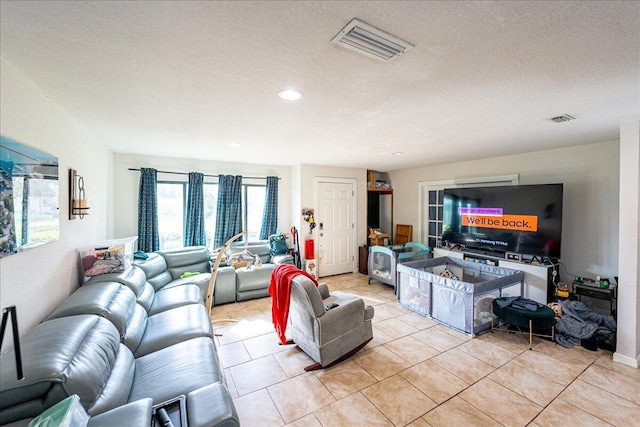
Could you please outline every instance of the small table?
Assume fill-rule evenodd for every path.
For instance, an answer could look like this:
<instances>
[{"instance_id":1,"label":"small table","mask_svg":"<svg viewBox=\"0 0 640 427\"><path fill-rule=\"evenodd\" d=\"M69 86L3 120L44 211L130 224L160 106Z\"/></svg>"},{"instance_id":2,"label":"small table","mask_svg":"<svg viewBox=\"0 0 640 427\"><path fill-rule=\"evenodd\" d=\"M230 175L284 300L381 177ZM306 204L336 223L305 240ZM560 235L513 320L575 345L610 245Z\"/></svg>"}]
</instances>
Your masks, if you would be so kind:
<instances>
[{"instance_id":1,"label":"small table","mask_svg":"<svg viewBox=\"0 0 640 427\"><path fill-rule=\"evenodd\" d=\"M600 288L596 283L587 283L574 281L571 285L574 296L576 300L584 302L593 310L601 314L616 317L617 289L617 284L612 284L607 288Z\"/></svg>"},{"instance_id":2,"label":"small table","mask_svg":"<svg viewBox=\"0 0 640 427\"><path fill-rule=\"evenodd\" d=\"M529 331L529 349L532 349L534 335L536 336L555 339L555 314L553 310L547 306L543 306L534 311L518 308L511 306L501 307L498 303L499 298L492 300L492 314L505 322L515 326L522 333L521 327L528 327ZM551 335L542 334L533 332L534 329L551 329ZM494 328L493 321L491 331L499 331L508 332L510 331L498 328Z\"/></svg>"}]
</instances>

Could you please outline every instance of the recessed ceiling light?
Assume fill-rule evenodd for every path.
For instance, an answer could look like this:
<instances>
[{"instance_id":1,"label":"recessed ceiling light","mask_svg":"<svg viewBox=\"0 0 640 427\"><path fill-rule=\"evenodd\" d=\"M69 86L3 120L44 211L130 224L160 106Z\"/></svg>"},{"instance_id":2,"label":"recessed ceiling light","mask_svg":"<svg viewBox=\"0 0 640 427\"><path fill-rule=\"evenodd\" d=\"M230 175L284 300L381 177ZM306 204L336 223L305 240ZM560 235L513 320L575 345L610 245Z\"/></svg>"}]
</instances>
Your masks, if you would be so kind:
<instances>
[{"instance_id":1,"label":"recessed ceiling light","mask_svg":"<svg viewBox=\"0 0 640 427\"><path fill-rule=\"evenodd\" d=\"M398 150L398 152L394 152L391 154L395 156L399 156L403 155L403 152L399 152Z\"/></svg>"},{"instance_id":2,"label":"recessed ceiling light","mask_svg":"<svg viewBox=\"0 0 640 427\"><path fill-rule=\"evenodd\" d=\"M287 89L287 90L280 91L278 95L281 99L290 100L298 100L302 97L302 93L299 91L291 89Z\"/></svg>"},{"instance_id":3,"label":"recessed ceiling light","mask_svg":"<svg viewBox=\"0 0 640 427\"><path fill-rule=\"evenodd\" d=\"M236 142L231 142L233 143L228 143L228 146L233 147L240 147L240 144Z\"/></svg>"}]
</instances>

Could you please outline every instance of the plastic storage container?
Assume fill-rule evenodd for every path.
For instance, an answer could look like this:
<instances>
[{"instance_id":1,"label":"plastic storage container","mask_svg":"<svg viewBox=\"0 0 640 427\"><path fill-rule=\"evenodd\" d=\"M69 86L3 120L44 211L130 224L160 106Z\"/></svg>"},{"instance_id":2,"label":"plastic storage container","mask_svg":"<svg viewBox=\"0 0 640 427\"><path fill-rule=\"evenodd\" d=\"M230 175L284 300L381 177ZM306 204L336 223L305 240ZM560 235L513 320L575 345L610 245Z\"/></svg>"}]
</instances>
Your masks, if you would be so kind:
<instances>
[{"instance_id":1,"label":"plastic storage container","mask_svg":"<svg viewBox=\"0 0 640 427\"><path fill-rule=\"evenodd\" d=\"M85 247L79 248L83 271L85 276L89 277L109 273L121 272L131 266L133 261L133 255L135 251L138 236L128 238L108 240L94 243Z\"/></svg>"},{"instance_id":2,"label":"plastic storage container","mask_svg":"<svg viewBox=\"0 0 640 427\"><path fill-rule=\"evenodd\" d=\"M88 424L89 416L81 404L79 396L75 394L66 398L45 411L29 422L28 427L84 427Z\"/></svg>"}]
</instances>

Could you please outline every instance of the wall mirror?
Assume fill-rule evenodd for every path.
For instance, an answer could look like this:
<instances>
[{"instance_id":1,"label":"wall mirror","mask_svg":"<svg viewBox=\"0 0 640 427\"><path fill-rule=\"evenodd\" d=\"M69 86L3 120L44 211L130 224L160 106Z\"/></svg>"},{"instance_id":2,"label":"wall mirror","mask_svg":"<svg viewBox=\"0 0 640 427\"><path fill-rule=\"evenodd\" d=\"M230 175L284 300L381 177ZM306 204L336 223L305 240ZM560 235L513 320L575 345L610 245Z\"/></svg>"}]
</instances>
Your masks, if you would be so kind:
<instances>
[{"instance_id":1,"label":"wall mirror","mask_svg":"<svg viewBox=\"0 0 640 427\"><path fill-rule=\"evenodd\" d=\"M0 135L0 258L59 239L59 201L58 158L42 151Z\"/></svg>"}]
</instances>

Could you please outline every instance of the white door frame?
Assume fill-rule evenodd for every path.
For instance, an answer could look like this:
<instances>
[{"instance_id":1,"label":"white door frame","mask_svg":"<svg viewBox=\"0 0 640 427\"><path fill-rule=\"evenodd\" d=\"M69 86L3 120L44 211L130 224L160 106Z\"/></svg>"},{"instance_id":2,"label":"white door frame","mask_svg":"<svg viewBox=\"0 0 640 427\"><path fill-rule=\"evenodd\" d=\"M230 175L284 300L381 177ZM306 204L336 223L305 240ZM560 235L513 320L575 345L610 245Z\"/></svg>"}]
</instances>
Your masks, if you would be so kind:
<instances>
[{"instance_id":1,"label":"white door frame","mask_svg":"<svg viewBox=\"0 0 640 427\"><path fill-rule=\"evenodd\" d=\"M425 203L424 197L427 196L424 191L433 190L440 190L446 188L464 187L485 186L508 185L519 185L519 174L510 174L506 175L483 177L475 177L460 179L456 179L429 181L422 181L418 182L418 236L422 239L423 225L425 221L424 216L425 213L423 209Z\"/></svg>"},{"instance_id":2,"label":"white door frame","mask_svg":"<svg viewBox=\"0 0 640 427\"><path fill-rule=\"evenodd\" d=\"M314 205L317 209L319 205L319 194L318 187L321 182L332 183L351 184L352 190L352 218L353 222L352 233L352 273L356 273L356 256L358 247L357 244L357 231L358 227L357 220L357 179L347 178L319 177L315 176L314 179ZM315 249L314 247L315 253L319 255L319 249L317 246L319 242L314 233L315 244L314 242ZM318 260L318 278L320 275L320 263Z\"/></svg>"},{"instance_id":3,"label":"white door frame","mask_svg":"<svg viewBox=\"0 0 640 427\"><path fill-rule=\"evenodd\" d=\"M428 201L428 194L424 194L430 190L440 190L444 188L450 188L455 186L455 180L440 180L438 181L418 182L418 235L421 242L426 244L423 238L423 226L429 227L425 223L425 214L429 214L424 210L425 200L425 196ZM428 223L428 218L426 220Z\"/></svg>"}]
</instances>

